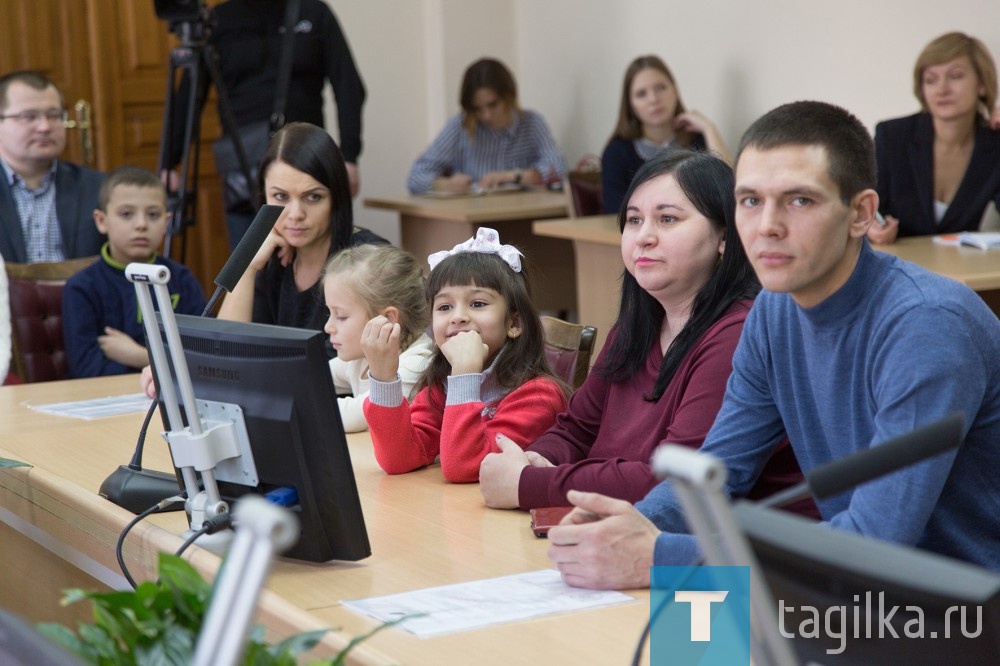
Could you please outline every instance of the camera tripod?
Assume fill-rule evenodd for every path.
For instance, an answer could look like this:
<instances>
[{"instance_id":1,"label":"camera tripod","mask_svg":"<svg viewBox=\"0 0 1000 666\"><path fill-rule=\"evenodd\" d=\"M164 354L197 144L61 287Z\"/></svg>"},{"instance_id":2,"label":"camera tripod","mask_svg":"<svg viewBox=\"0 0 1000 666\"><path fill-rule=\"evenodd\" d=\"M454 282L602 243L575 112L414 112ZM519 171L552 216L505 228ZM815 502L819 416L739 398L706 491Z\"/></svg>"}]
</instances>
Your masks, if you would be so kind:
<instances>
[{"instance_id":1,"label":"camera tripod","mask_svg":"<svg viewBox=\"0 0 1000 666\"><path fill-rule=\"evenodd\" d=\"M207 16L204 12L197 20L172 21L169 28L182 42L171 50L158 161L158 172L169 173L179 164L178 182L167 182L169 223L164 243L164 255L170 255L172 237L179 234L182 242L180 260L184 262L186 247L184 230L195 223L196 219L200 149L200 118L210 83L215 86L218 95L220 116L224 135L232 138L241 169L248 182L252 182L250 164L239 136L219 67L217 52L208 42ZM175 143L182 130L179 163Z\"/></svg>"}]
</instances>

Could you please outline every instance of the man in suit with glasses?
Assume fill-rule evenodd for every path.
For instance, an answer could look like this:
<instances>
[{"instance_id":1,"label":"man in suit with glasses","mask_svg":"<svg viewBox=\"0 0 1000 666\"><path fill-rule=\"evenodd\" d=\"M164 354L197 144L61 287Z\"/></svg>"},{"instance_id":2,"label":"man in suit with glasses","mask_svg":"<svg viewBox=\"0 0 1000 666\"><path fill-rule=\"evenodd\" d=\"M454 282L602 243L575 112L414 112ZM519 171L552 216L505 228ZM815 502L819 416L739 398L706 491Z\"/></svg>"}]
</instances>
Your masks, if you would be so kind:
<instances>
[{"instance_id":1,"label":"man in suit with glasses","mask_svg":"<svg viewBox=\"0 0 1000 666\"><path fill-rule=\"evenodd\" d=\"M96 229L92 219L103 175L87 167L60 160L66 141L66 111L62 94L52 81L38 71L22 70L0 76L0 253L7 262L29 263L64 260L98 254L105 239Z\"/></svg>"}]
</instances>

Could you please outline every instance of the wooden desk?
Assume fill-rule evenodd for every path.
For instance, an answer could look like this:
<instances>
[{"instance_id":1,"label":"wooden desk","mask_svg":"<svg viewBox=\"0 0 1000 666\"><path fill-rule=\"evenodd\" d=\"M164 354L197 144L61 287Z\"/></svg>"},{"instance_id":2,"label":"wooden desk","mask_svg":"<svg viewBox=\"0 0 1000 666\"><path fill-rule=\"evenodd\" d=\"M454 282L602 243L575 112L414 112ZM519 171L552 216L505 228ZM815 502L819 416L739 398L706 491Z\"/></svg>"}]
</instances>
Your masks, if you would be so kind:
<instances>
[{"instance_id":1,"label":"wooden desk","mask_svg":"<svg viewBox=\"0 0 1000 666\"><path fill-rule=\"evenodd\" d=\"M616 215L611 214L533 222L533 229L535 235L570 240L573 245L577 269L576 282L579 322L596 326L598 330L594 355L596 357L603 345L609 330L617 318L621 285L620 280L624 267L621 255L621 238Z\"/></svg>"},{"instance_id":2,"label":"wooden desk","mask_svg":"<svg viewBox=\"0 0 1000 666\"><path fill-rule=\"evenodd\" d=\"M114 547L121 531L134 515L97 496L104 478L131 457L143 415L135 414L89 421L43 414L30 408L34 405L137 392L137 375L0 387L0 456L27 462L34 466L0 470L0 606L34 621L58 621L74 626L77 621L93 621L89 604L80 603L65 609L58 606L64 590L71 587L102 590L129 589L115 557ZM123 551L130 572L138 581L155 578L158 552L175 552L183 542L178 536L187 526L182 511L154 516L131 530ZM272 640L305 630L329 627L272 591L263 592L256 621L266 626ZM169 451L158 435L159 422L155 419L147 439L143 465L151 469L171 470ZM215 555L194 547L186 557L210 581L215 575L220 561ZM334 655L351 637L331 632L316 651L316 655ZM359 652L360 663L383 664L394 662L375 650Z\"/></svg>"},{"instance_id":3,"label":"wooden desk","mask_svg":"<svg viewBox=\"0 0 1000 666\"><path fill-rule=\"evenodd\" d=\"M498 229L502 243L515 245L523 252L533 272L536 305L543 310L576 312L574 279L575 267L571 243L565 240L538 236L532 233L531 224L534 219L565 216L568 212L565 193L543 190L531 191L453 198L437 198L413 195L384 198L365 198L364 203L367 207L396 211L400 214L402 247L424 262L431 253L451 248L473 236L478 228L484 226Z\"/></svg>"},{"instance_id":4,"label":"wooden desk","mask_svg":"<svg viewBox=\"0 0 1000 666\"><path fill-rule=\"evenodd\" d=\"M130 415L90 422L48 416L48 426L28 405L134 392L137 378L130 376L0 388L0 422L7 431L0 433L0 456L27 461L37 466L0 471L0 605L35 619L69 621L57 611L58 590L68 586L120 587L113 550L118 533L132 515L95 495L102 480L118 465L128 461L142 416ZM547 568L546 541L532 536L525 512L486 510L476 484L445 484L438 466L391 478L377 468L366 432L348 437L373 551L372 557L357 563L306 563L281 558L274 566L257 618L270 629L272 638L311 628L341 627L347 634L331 634L317 654L329 655L349 637L377 624L342 607L340 601ZM358 652L359 663L455 664L471 662L509 666L516 663L573 664L627 663L648 615L648 592L636 592L637 602L611 608L526 621L422 640L394 628L378 634ZM177 550L185 523L183 513L170 513L139 524L130 535L125 548L126 561L137 580L153 576L156 552ZM149 468L170 469L166 447L155 434L149 438L144 462ZM216 556L192 547L190 559L207 577L213 576L219 562ZM32 536L56 542L55 554L31 540ZM12 421L31 425L23 434L7 427Z\"/></svg>"}]
</instances>

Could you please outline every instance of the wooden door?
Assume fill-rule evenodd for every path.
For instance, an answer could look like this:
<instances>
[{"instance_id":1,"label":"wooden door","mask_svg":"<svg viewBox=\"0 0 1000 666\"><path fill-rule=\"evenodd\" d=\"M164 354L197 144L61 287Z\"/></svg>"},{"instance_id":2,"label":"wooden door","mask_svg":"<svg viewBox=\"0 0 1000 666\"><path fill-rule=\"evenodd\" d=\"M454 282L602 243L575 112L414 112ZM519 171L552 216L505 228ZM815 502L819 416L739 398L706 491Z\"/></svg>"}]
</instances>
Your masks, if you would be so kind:
<instances>
[{"instance_id":1,"label":"wooden door","mask_svg":"<svg viewBox=\"0 0 1000 666\"><path fill-rule=\"evenodd\" d=\"M79 99L90 103L93 148L92 167L104 171L125 163L156 169L171 50L178 43L165 23L156 17L153 0L0 0L0 72L29 68L40 70L55 81L62 91L72 118ZM186 245L184 262L194 271L209 295L212 281L228 255L228 245L223 218L220 189L208 145L220 132L214 104L208 103L202 118L202 146L199 170L196 224L185 231L186 243L175 238L171 254L179 260L181 248ZM86 162L81 128L68 129L67 149L63 157L71 161Z\"/></svg>"}]
</instances>

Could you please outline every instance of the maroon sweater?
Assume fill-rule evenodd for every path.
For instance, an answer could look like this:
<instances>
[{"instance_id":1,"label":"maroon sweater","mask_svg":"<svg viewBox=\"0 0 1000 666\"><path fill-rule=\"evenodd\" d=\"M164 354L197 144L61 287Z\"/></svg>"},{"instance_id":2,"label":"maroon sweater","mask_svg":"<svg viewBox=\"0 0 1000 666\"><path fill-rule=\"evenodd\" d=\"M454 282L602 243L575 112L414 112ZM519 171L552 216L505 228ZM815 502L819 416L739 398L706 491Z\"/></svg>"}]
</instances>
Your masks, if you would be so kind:
<instances>
[{"instance_id":1,"label":"maroon sweater","mask_svg":"<svg viewBox=\"0 0 1000 666\"><path fill-rule=\"evenodd\" d=\"M581 388L572 397L567 410L558 416L555 424L526 450L536 451L557 466L552 468L528 467L522 471L519 484L519 504L522 509L567 505L567 490L594 491L636 503L658 482L648 465L652 452L660 443L669 442L699 449L721 406L726 384L732 369L732 358L752 301L744 301L733 305L688 352L660 400L654 403L643 399L652 392L664 354L658 341L652 346L641 369L632 379L610 384L598 373L617 331L613 329L592 371ZM802 477L788 443L773 455L750 497L761 497L800 481Z\"/></svg>"}]
</instances>

